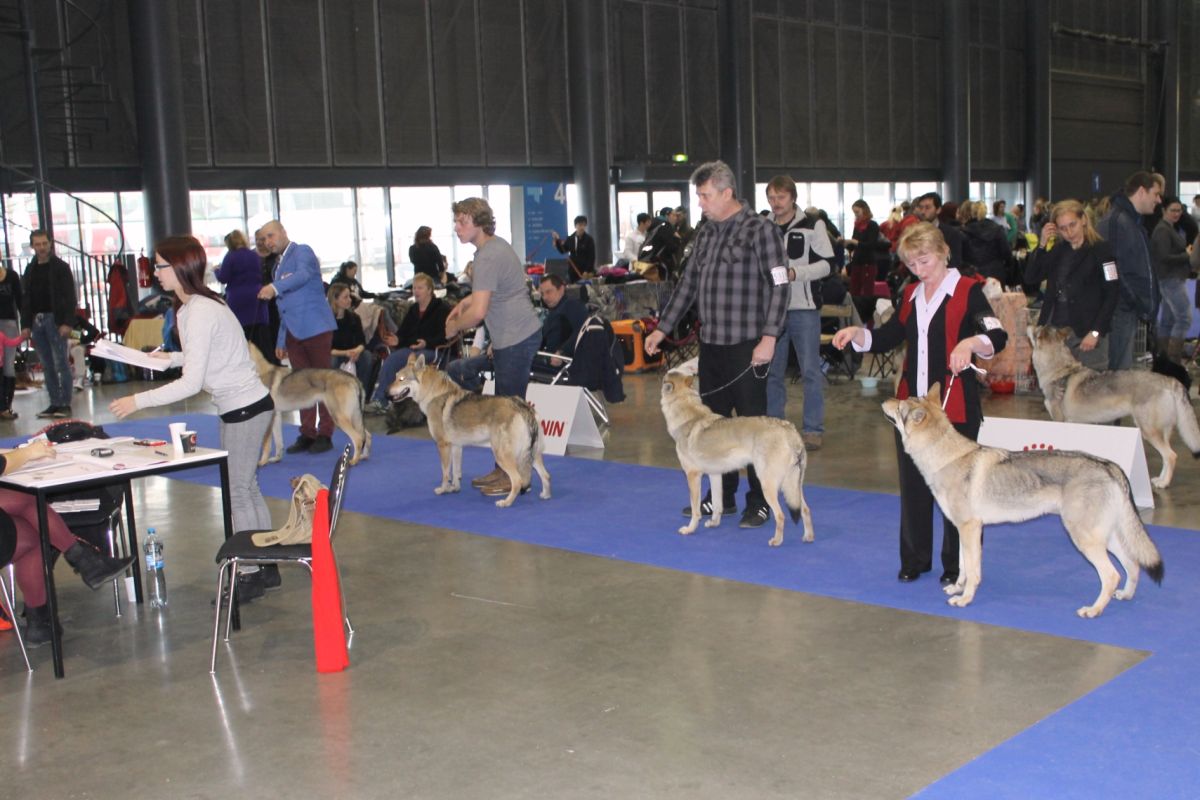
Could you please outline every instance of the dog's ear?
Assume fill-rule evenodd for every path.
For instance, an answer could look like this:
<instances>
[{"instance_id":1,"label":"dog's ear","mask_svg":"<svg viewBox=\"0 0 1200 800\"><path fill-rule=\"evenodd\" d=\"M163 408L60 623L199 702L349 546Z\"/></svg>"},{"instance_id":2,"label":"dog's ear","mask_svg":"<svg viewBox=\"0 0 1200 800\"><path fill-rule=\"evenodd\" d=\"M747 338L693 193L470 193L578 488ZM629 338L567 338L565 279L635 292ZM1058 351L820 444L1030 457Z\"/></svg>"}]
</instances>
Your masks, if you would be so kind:
<instances>
[{"instance_id":1,"label":"dog's ear","mask_svg":"<svg viewBox=\"0 0 1200 800\"><path fill-rule=\"evenodd\" d=\"M918 405L906 418L906 422L909 422L914 425L920 424L925 420L927 413L924 407Z\"/></svg>"},{"instance_id":2,"label":"dog's ear","mask_svg":"<svg viewBox=\"0 0 1200 800\"><path fill-rule=\"evenodd\" d=\"M940 382L936 382L930 386L927 393L926 398L932 402L940 404L941 398L941 389Z\"/></svg>"},{"instance_id":3,"label":"dog's ear","mask_svg":"<svg viewBox=\"0 0 1200 800\"><path fill-rule=\"evenodd\" d=\"M424 368L426 364L424 355L417 355L415 356L410 354L410 359L409 364L413 366L415 370L420 370Z\"/></svg>"},{"instance_id":4,"label":"dog's ear","mask_svg":"<svg viewBox=\"0 0 1200 800\"><path fill-rule=\"evenodd\" d=\"M696 382L696 376L691 374L684 377L684 385L690 388L695 386Z\"/></svg>"}]
</instances>

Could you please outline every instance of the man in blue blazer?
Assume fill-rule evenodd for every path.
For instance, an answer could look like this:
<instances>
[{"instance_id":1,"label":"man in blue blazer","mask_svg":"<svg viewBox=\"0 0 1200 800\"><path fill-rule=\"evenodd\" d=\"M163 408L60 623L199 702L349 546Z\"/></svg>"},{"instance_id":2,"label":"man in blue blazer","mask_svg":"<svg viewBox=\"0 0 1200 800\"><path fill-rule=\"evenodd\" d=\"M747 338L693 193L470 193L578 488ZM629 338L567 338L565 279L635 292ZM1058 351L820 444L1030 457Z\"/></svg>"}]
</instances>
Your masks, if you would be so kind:
<instances>
[{"instance_id":1,"label":"man in blue blazer","mask_svg":"<svg viewBox=\"0 0 1200 800\"><path fill-rule=\"evenodd\" d=\"M319 262L311 247L289 241L286 229L274 219L261 229L267 248L278 256L271 282L260 290L259 298L268 301L275 297L280 317L280 326L276 346L276 356L281 360L287 357L293 369L330 367L332 338L336 323L325 295ZM307 452L318 453L330 450L334 423L324 404L301 411L301 431L297 441L286 449L290 453Z\"/></svg>"}]
</instances>

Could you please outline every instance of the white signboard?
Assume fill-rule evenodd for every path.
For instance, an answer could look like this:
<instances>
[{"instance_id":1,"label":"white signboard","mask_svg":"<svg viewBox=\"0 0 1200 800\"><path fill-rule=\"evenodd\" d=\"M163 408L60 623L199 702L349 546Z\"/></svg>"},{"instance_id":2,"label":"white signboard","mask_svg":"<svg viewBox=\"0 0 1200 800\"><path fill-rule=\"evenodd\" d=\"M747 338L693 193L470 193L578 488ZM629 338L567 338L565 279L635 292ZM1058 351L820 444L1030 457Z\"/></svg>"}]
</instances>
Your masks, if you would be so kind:
<instances>
[{"instance_id":1,"label":"white signboard","mask_svg":"<svg viewBox=\"0 0 1200 800\"><path fill-rule=\"evenodd\" d=\"M568 445L604 448L604 443L581 388L576 386L549 385L531 382L527 387L526 399L534 408L541 426L545 452L554 455L564 455ZM494 394L494 382L490 380L485 383L484 394Z\"/></svg>"},{"instance_id":2,"label":"white signboard","mask_svg":"<svg viewBox=\"0 0 1200 800\"><path fill-rule=\"evenodd\" d=\"M1112 461L1124 471L1130 483L1135 504L1140 508L1154 508L1154 500L1140 431L1135 427L1122 427L1007 418L988 417L983 421L978 438L979 444L1016 451L1035 450L1070 450L1082 452Z\"/></svg>"}]
</instances>

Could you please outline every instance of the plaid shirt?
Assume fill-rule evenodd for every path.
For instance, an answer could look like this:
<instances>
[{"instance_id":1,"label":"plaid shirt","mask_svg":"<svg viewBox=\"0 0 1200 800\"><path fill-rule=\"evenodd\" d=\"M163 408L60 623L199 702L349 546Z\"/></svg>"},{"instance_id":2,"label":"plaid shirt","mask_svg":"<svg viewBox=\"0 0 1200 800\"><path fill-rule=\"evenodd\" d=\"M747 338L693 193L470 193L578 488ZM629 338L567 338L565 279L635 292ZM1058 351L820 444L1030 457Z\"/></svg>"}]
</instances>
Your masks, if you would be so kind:
<instances>
[{"instance_id":1,"label":"plaid shirt","mask_svg":"<svg viewBox=\"0 0 1200 800\"><path fill-rule=\"evenodd\" d=\"M667 331L672 330L688 308L697 303L701 323L700 338L707 344L730 345L767 336L778 337L784 326L789 298L789 285L785 275L781 284L776 286L771 273L772 268L787 268L787 260L778 226L755 213L743 204L742 209L724 223L706 223L696 233L691 257L676 290L663 310L659 327Z\"/></svg>"}]
</instances>

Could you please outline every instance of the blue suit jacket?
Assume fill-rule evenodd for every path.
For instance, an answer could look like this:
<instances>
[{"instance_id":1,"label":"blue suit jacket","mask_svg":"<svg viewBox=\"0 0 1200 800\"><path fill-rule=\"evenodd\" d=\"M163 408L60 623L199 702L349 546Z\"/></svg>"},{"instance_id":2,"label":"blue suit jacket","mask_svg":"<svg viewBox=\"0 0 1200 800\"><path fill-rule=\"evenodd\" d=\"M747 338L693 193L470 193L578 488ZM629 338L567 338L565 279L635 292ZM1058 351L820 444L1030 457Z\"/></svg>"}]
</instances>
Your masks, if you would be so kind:
<instances>
[{"instance_id":1,"label":"blue suit jacket","mask_svg":"<svg viewBox=\"0 0 1200 800\"><path fill-rule=\"evenodd\" d=\"M277 306L281 321L276 347L284 349L288 332L296 339L304 339L337 329L336 321L327 301L321 275L319 262L310 246L292 242L276 263L272 282L277 292Z\"/></svg>"}]
</instances>

